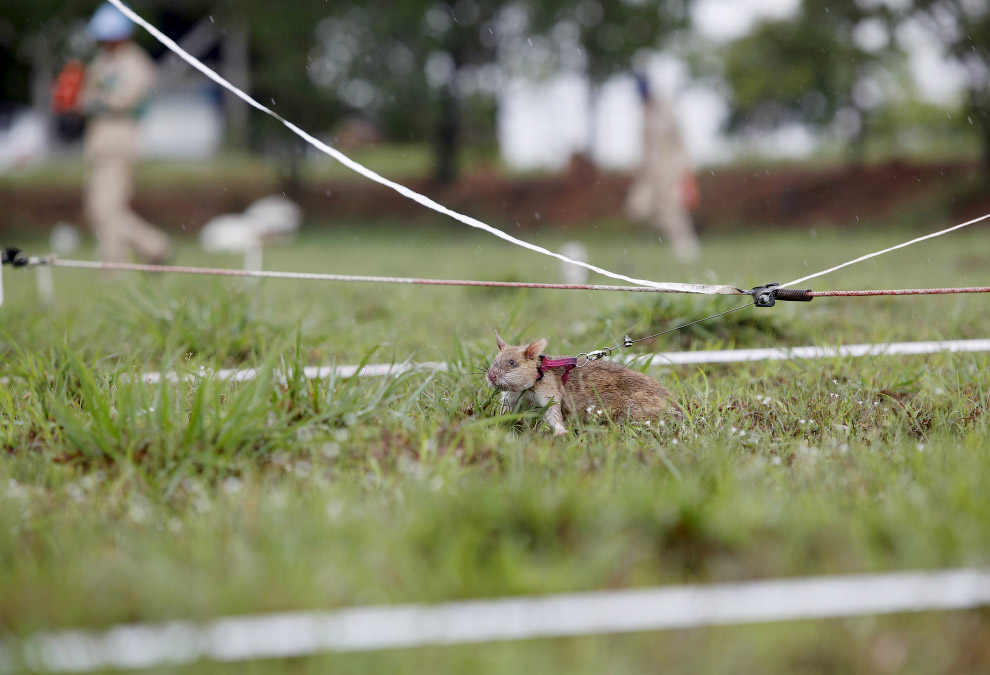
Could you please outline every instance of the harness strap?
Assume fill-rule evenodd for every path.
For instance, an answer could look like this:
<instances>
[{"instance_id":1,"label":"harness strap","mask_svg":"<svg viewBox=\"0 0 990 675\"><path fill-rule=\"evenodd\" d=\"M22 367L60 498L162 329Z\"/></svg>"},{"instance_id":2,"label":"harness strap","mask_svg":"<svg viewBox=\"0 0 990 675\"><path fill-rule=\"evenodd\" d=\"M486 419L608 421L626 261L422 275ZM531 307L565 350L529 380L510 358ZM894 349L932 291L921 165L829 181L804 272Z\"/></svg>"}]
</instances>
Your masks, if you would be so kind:
<instances>
[{"instance_id":1,"label":"harness strap","mask_svg":"<svg viewBox=\"0 0 990 675\"><path fill-rule=\"evenodd\" d=\"M562 384L566 385L570 371L577 366L577 357L570 357L554 359L549 359L542 355L539 358L538 370L539 376L537 381L542 380L544 373L544 369L559 367L563 367L565 369L561 378Z\"/></svg>"}]
</instances>

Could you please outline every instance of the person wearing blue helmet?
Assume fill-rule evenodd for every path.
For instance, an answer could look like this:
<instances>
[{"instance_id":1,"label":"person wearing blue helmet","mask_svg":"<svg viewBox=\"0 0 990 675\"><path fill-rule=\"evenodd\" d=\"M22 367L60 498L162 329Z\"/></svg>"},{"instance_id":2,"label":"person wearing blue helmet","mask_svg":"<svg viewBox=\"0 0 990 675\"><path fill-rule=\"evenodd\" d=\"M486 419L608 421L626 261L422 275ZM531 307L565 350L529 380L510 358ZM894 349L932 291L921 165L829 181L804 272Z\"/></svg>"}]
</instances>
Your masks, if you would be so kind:
<instances>
[{"instance_id":1,"label":"person wearing blue helmet","mask_svg":"<svg viewBox=\"0 0 990 675\"><path fill-rule=\"evenodd\" d=\"M131 20L110 3L104 3L97 9L88 25L89 34L99 45L98 54L86 69L81 104L87 120L83 142L84 154L89 163L89 175L84 193L84 208L86 217L98 240L100 259L110 262L126 261L132 253L147 262L162 262L169 256L169 241L165 235L132 210L130 203L133 193L134 171L138 150L138 119L152 92L155 80L155 66L148 54L131 40L134 26Z\"/></svg>"}]
</instances>

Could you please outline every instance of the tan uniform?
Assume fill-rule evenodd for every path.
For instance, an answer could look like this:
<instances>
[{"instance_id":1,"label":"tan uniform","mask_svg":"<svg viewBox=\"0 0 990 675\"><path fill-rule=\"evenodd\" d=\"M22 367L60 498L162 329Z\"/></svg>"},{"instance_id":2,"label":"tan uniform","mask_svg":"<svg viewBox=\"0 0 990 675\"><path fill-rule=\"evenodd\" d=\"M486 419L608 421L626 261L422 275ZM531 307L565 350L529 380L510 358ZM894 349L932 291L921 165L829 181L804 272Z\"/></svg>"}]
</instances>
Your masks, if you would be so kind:
<instances>
[{"instance_id":1,"label":"tan uniform","mask_svg":"<svg viewBox=\"0 0 990 675\"><path fill-rule=\"evenodd\" d=\"M691 169L675 117L669 106L659 99L651 98L644 103L644 117L643 160L628 194L626 208L630 218L653 225L669 238L676 256L683 260L695 260L701 252L693 224L685 206L682 192L684 180Z\"/></svg>"},{"instance_id":2,"label":"tan uniform","mask_svg":"<svg viewBox=\"0 0 990 675\"><path fill-rule=\"evenodd\" d=\"M132 251L146 261L157 262L166 258L170 249L167 237L134 212L130 206L133 190L134 167L138 148L138 114L149 95L155 79L154 63L140 47L129 41L110 49L103 48L87 70L82 103L88 119L84 142L84 153L91 166L84 196L84 206L87 218L97 237L101 259L105 261L126 261Z\"/></svg>"}]
</instances>

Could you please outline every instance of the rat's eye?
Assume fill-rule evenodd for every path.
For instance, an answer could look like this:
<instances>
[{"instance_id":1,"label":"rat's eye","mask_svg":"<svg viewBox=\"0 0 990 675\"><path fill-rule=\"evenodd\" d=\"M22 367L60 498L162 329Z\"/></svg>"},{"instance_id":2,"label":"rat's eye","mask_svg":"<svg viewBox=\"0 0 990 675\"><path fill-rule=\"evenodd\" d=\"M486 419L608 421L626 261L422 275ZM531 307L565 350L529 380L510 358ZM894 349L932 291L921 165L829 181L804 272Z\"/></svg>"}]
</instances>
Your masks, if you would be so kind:
<instances>
[{"instance_id":1,"label":"rat's eye","mask_svg":"<svg viewBox=\"0 0 990 675\"><path fill-rule=\"evenodd\" d=\"M514 360L510 359L508 362L509 367L510 366L514 366L516 365Z\"/></svg>"}]
</instances>

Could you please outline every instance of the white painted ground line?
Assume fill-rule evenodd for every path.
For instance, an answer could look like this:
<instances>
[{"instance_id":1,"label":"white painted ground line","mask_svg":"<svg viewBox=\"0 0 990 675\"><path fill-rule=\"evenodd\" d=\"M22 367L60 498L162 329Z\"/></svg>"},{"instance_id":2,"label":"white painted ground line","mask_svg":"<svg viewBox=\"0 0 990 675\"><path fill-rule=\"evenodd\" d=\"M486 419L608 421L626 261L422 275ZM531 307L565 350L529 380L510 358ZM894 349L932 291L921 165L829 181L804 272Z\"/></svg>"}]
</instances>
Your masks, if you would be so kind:
<instances>
[{"instance_id":1,"label":"white painted ground line","mask_svg":"<svg viewBox=\"0 0 990 675\"><path fill-rule=\"evenodd\" d=\"M228 662L304 656L327 652L373 651L435 645L446 645L741 624L974 608L990 605L990 571L964 568L924 572L908 572L805 578L494 599L426 605L373 606L322 612L317 611L220 618L206 623L178 622L121 625L102 631L70 630L37 634L18 643L10 639L0 653L0 671L12 672L16 668L55 673L80 672L111 668L148 668L189 663L202 659Z\"/></svg>"},{"instance_id":2,"label":"white painted ground line","mask_svg":"<svg viewBox=\"0 0 990 675\"><path fill-rule=\"evenodd\" d=\"M990 352L990 339L959 340L845 345L836 347L810 346L783 348L745 349L675 352L629 357L626 362L647 363L652 366L748 362L769 360L814 359L853 357L928 354L946 352ZM359 370L357 365L310 367L304 368L304 375L310 379L325 379L334 374L338 377L366 376L373 377L402 374L417 370L427 372L450 370L450 366L442 362L368 364ZM186 376L214 377L220 380L247 381L257 377L258 369L250 369L207 371ZM152 384L160 382L163 375L157 371L138 375L142 381ZM180 376L170 371L163 376L170 381L177 381Z\"/></svg>"}]
</instances>

